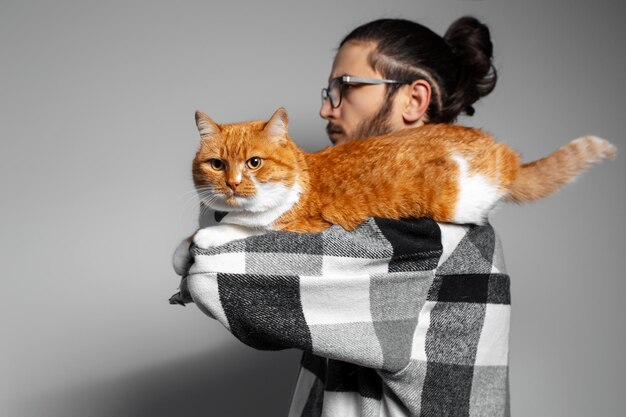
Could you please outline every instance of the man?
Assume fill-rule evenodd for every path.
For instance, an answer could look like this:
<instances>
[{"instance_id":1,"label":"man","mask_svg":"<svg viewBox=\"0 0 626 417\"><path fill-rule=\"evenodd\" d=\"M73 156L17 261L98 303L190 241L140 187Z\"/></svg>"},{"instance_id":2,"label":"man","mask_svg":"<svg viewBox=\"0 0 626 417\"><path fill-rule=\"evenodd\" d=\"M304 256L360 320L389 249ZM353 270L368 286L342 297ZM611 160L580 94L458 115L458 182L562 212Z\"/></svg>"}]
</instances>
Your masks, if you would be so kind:
<instances>
[{"instance_id":1,"label":"man","mask_svg":"<svg viewBox=\"0 0 626 417\"><path fill-rule=\"evenodd\" d=\"M319 115L328 121L327 132L331 141L335 144L354 139L373 136L403 129L422 125L431 96L431 86L424 80L419 79L403 86L391 99L386 95L387 84L360 84L356 82L346 82L337 89L341 97L341 104L334 108L330 100L324 100ZM348 43L340 48L335 58L329 81L345 75L378 80L385 78L368 62L368 58L376 50L376 43Z\"/></svg>"},{"instance_id":2,"label":"man","mask_svg":"<svg viewBox=\"0 0 626 417\"><path fill-rule=\"evenodd\" d=\"M394 220L370 219L352 233L335 226L319 234L274 233L233 242L212 251L192 250L196 262L190 274L182 280L181 291L188 290L199 309L222 323L243 342L260 349L298 348L304 351L302 365L289 416L321 416L442 415L499 416L508 414L508 357L509 279L505 272L499 242L491 227L440 225L429 219ZM473 81L469 82L452 56L477 36L484 40L486 28L474 19L464 18L451 25L445 40L419 24L402 20L378 20L359 27L344 39L333 63L320 114L328 122L327 133L334 144L421 125L428 122L452 122L460 112L473 113L472 103L493 89L495 78L489 66L472 72Z\"/></svg>"}]
</instances>

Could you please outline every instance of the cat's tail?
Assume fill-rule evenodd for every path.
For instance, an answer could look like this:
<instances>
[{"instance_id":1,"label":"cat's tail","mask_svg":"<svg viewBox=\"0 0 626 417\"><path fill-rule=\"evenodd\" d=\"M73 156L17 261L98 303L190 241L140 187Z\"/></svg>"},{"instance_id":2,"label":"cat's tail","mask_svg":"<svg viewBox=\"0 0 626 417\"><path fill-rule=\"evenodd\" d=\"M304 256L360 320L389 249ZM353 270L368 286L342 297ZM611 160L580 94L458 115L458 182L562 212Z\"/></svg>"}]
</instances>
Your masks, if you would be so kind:
<instances>
[{"instance_id":1,"label":"cat's tail","mask_svg":"<svg viewBox=\"0 0 626 417\"><path fill-rule=\"evenodd\" d=\"M615 158L618 149L606 140L593 136L586 136L577 139L565 145L546 157L529 163L523 164L520 171L512 184L507 197L509 201L521 203L540 199L546 197L559 189L566 183L571 181L592 164L601 162L602 160Z\"/></svg>"}]
</instances>

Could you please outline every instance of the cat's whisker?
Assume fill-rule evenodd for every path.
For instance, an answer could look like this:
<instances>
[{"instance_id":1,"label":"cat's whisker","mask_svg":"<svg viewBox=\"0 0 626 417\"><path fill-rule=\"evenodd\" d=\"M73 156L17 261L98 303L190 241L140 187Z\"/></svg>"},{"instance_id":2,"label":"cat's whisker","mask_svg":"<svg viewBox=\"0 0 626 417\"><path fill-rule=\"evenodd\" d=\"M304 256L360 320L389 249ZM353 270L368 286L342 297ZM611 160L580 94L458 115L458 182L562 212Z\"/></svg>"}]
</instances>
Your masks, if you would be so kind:
<instances>
[{"instance_id":1,"label":"cat's whisker","mask_svg":"<svg viewBox=\"0 0 626 417\"><path fill-rule=\"evenodd\" d=\"M196 194L197 195L192 195L187 197L184 201L182 201L180 205L181 207L181 212L185 213L189 212L190 208L192 210L196 210L197 207L202 198L201 196Z\"/></svg>"},{"instance_id":2,"label":"cat's whisker","mask_svg":"<svg viewBox=\"0 0 626 417\"><path fill-rule=\"evenodd\" d=\"M205 205L201 205L200 208L200 216L203 217L208 213L212 211L213 210L209 207Z\"/></svg>"},{"instance_id":3,"label":"cat's whisker","mask_svg":"<svg viewBox=\"0 0 626 417\"><path fill-rule=\"evenodd\" d=\"M191 194L198 194L199 192L206 191L210 191L214 188L211 186L203 186L201 187L195 188L184 192L178 197L181 198L185 198Z\"/></svg>"},{"instance_id":4,"label":"cat's whisker","mask_svg":"<svg viewBox=\"0 0 626 417\"><path fill-rule=\"evenodd\" d=\"M181 219L191 217L188 215L189 209L196 211L198 206L204 206L200 204L198 204L212 195L212 186L203 186L196 189L190 190L184 193L180 198L185 200L180 204L182 205L181 212ZM202 216L205 214L201 212L200 215Z\"/></svg>"},{"instance_id":5,"label":"cat's whisker","mask_svg":"<svg viewBox=\"0 0 626 417\"><path fill-rule=\"evenodd\" d=\"M187 197L181 204L183 208L183 209L190 205L191 204L196 204L203 198L198 194L193 195L187 196Z\"/></svg>"},{"instance_id":6,"label":"cat's whisker","mask_svg":"<svg viewBox=\"0 0 626 417\"><path fill-rule=\"evenodd\" d=\"M213 194L212 195L208 195L201 199L200 202L203 203L204 206L209 207L211 206L213 202L215 202L218 198L218 196Z\"/></svg>"},{"instance_id":7,"label":"cat's whisker","mask_svg":"<svg viewBox=\"0 0 626 417\"><path fill-rule=\"evenodd\" d=\"M199 187L196 189L191 190L187 191L180 195L179 199L185 199L185 202L188 202L190 198L192 199L196 197L201 198L201 195L203 195L207 193L211 193L213 189L213 187L209 186L202 186L204 187Z\"/></svg>"},{"instance_id":8,"label":"cat's whisker","mask_svg":"<svg viewBox=\"0 0 626 417\"><path fill-rule=\"evenodd\" d=\"M198 189L195 189L194 187L194 189L186 191L180 194L182 195L179 196L184 196L188 195L192 193L197 193L198 191Z\"/></svg>"}]
</instances>

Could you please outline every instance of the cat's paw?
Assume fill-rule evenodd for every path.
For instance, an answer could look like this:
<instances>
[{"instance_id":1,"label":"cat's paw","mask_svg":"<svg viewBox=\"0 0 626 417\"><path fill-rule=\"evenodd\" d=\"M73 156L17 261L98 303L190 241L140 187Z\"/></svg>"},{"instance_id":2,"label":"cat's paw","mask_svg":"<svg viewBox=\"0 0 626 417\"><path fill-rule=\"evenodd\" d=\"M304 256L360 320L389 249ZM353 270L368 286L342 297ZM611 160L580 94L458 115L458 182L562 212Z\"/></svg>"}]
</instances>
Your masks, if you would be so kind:
<instances>
[{"instance_id":1,"label":"cat's paw","mask_svg":"<svg viewBox=\"0 0 626 417\"><path fill-rule=\"evenodd\" d=\"M232 241L244 238L252 235L248 233L241 233L240 228L236 229L226 226L215 226L213 227L209 227L199 230L194 236L193 240L195 245L202 249L206 249L223 245Z\"/></svg>"},{"instance_id":2,"label":"cat's paw","mask_svg":"<svg viewBox=\"0 0 626 417\"><path fill-rule=\"evenodd\" d=\"M201 229L197 231L193 238L194 244L200 248L205 249L213 247L220 246L235 240L244 239L248 237L259 235L265 233L265 232L261 230L251 229L246 227L235 225L224 224Z\"/></svg>"},{"instance_id":3,"label":"cat's paw","mask_svg":"<svg viewBox=\"0 0 626 417\"><path fill-rule=\"evenodd\" d=\"M193 238L194 244L200 248L206 249L220 245L219 240L217 235L219 235L214 231L210 231L208 228L198 230Z\"/></svg>"}]
</instances>

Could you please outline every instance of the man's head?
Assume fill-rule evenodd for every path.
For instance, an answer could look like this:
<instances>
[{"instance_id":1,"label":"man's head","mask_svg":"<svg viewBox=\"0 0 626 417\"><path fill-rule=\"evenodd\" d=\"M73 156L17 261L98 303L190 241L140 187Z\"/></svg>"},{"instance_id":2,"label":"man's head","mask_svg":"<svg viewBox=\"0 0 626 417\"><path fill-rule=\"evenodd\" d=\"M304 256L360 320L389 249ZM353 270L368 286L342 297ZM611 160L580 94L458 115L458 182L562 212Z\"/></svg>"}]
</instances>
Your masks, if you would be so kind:
<instances>
[{"instance_id":1,"label":"man's head","mask_svg":"<svg viewBox=\"0 0 626 417\"><path fill-rule=\"evenodd\" d=\"M495 85L496 77L495 69L492 64L492 47L488 28L470 16L458 20L452 24L443 38L422 25L402 19L381 19L362 25L354 30L343 39L334 61L329 80L345 75L375 79L401 81L397 83L375 84L344 83L341 89L341 101L333 106L330 100L324 100L319 115L328 121L327 130L330 138L333 143L382 134L427 123L452 123L461 112L471 115L474 111L471 104L491 91Z\"/></svg>"},{"instance_id":2,"label":"man's head","mask_svg":"<svg viewBox=\"0 0 626 417\"><path fill-rule=\"evenodd\" d=\"M390 88L385 84L370 84L348 83L342 84L339 89L341 100L338 107L333 107L332 100L324 100L319 114L328 121L327 131L332 142L339 143L349 140L378 135L401 129L407 126L421 124L425 110L430 99L430 86L421 79L414 84L393 84L400 87L402 94L398 94L398 88ZM369 57L376 51L376 43L369 41L350 41L342 44L335 58L329 80L346 75L357 77L375 79L385 79L384 75L371 65Z\"/></svg>"}]
</instances>

